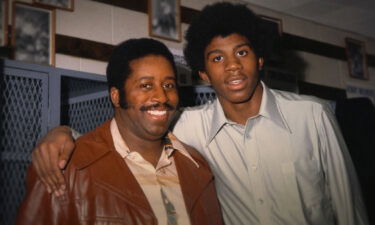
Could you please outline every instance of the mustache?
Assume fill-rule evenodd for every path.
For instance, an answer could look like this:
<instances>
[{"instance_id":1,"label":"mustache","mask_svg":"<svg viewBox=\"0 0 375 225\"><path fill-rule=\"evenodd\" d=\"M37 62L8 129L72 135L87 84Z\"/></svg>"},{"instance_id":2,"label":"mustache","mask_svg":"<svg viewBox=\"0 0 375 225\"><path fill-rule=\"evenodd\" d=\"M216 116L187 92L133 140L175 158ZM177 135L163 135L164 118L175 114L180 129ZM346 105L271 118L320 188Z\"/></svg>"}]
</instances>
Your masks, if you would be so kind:
<instances>
[{"instance_id":1,"label":"mustache","mask_svg":"<svg viewBox=\"0 0 375 225\"><path fill-rule=\"evenodd\" d=\"M147 111L153 109L160 108L164 108L170 111L173 110L174 110L177 108L172 105L168 103L156 103L156 104L145 106L141 106L140 109L142 111Z\"/></svg>"}]
</instances>

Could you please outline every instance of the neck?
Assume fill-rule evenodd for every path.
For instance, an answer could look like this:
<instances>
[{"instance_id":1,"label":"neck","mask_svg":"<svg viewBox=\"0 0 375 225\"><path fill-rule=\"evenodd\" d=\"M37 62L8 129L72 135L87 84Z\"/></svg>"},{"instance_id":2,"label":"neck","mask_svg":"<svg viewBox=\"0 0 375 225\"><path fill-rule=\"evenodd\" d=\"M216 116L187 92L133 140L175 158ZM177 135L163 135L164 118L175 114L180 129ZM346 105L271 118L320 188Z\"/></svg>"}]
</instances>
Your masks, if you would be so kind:
<instances>
[{"instance_id":1,"label":"neck","mask_svg":"<svg viewBox=\"0 0 375 225\"><path fill-rule=\"evenodd\" d=\"M155 168L160 158L162 152L164 148L164 145L163 138L152 139L148 139L140 137L136 135L127 128L121 120L121 116L120 118L115 116L116 122L118 124L118 128L121 136L126 143L129 148L130 151L135 151L139 153L145 160L149 162L150 162Z\"/></svg>"},{"instance_id":2,"label":"neck","mask_svg":"<svg viewBox=\"0 0 375 225\"><path fill-rule=\"evenodd\" d=\"M219 97L219 100L225 114L226 118L239 124L245 125L248 118L258 115L260 108L262 98L263 88L261 84L259 83L250 99L244 102L240 103L230 103L226 101L221 101Z\"/></svg>"}]
</instances>

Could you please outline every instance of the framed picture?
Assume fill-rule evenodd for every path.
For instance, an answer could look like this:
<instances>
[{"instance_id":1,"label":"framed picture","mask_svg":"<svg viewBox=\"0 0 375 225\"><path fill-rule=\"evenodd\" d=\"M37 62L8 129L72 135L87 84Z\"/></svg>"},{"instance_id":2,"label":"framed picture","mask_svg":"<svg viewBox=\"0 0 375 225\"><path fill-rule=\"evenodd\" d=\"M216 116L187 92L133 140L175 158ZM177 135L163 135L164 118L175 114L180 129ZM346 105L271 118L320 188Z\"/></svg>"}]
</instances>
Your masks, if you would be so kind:
<instances>
[{"instance_id":1,"label":"framed picture","mask_svg":"<svg viewBox=\"0 0 375 225\"><path fill-rule=\"evenodd\" d=\"M1 12L0 19L1 19L0 24L0 46L4 46L8 44L8 0L0 0L0 14Z\"/></svg>"},{"instance_id":2,"label":"framed picture","mask_svg":"<svg viewBox=\"0 0 375 225\"><path fill-rule=\"evenodd\" d=\"M180 0L148 0L149 18L149 32L150 36L162 38L175 41L181 41L181 32L180 9Z\"/></svg>"},{"instance_id":3,"label":"framed picture","mask_svg":"<svg viewBox=\"0 0 375 225\"><path fill-rule=\"evenodd\" d=\"M64 10L73 11L74 9L74 0L33 0L33 2L34 4L44 6L51 7Z\"/></svg>"},{"instance_id":4,"label":"framed picture","mask_svg":"<svg viewBox=\"0 0 375 225\"><path fill-rule=\"evenodd\" d=\"M12 41L12 45L14 48L14 59L16 60L47 65L54 65L55 57L55 11L47 8L36 7L30 4L19 2L13 2Z\"/></svg>"},{"instance_id":5,"label":"framed picture","mask_svg":"<svg viewBox=\"0 0 375 225\"><path fill-rule=\"evenodd\" d=\"M282 25L282 20L280 19L275 18L267 16L261 15L260 16L260 17L263 21L263 26L270 30L270 32L275 33L276 33L280 36L281 36L283 32Z\"/></svg>"},{"instance_id":6,"label":"framed picture","mask_svg":"<svg viewBox=\"0 0 375 225\"><path fill-rule=\"evenodd\" d=\"M349 38L346 38L346 52L348 61L349 73L351 77L361 79L368 80L367 62L365 46L363 42L361 41Z\"/></svg>"}]
</instances>

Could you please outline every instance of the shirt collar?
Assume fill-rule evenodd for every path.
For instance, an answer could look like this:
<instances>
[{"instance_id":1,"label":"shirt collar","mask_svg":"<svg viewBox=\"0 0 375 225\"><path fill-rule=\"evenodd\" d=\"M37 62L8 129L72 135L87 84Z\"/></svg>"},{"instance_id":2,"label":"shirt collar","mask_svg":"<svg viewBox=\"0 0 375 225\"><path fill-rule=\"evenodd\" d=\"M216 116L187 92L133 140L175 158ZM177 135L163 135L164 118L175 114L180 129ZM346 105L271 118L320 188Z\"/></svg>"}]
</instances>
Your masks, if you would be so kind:
<instances>
[{"instance_id":1,"label":"shirt collar","mask_svg":"<svg viewBox=\"0 0 375 225\"><path fill-rule=\"evenodd\" d=\"M168 134L166 138L166 149L171 149L176 150L183 155L189 159L195 164L197 168L199 168L199 164L196 162L185 148L182 143L178 140L176 136L171 133L173 132L168 132Z\"/></svg>"},{"instance_id":2,"label":"shirt collar","mask_svg":"<svg viewBox=\"0 0 375 225\"><path fill-rule=\"evenodd\" d=\"M167 156L167 157L171 157L172 153L176 150L183 155L189 159L199 168L199 164L195 161L187 151L180 141L170 132L169 131L167 135L165 138L165 143L164 150ZM126 158L131 152L125 141L122 137L119 131L116 120L113 118L110 125L110 129L116 151L122 156L120 157Z\"/></svg>"},{"instance_id":3,"label":"shirt collar","mask_svg":"<svg viewBox=\"0 0 375 225\"><path fill-rule=\"evenodd\" d=\"M291 132L287 123L280 109L279 105L276 100L275 96L269 88L261 81L261 84L263 88L261 104L258 116L259 115L266 118L271 120L279 126ZM212 141L225 124L235 123L230 121L225 117L223 109L218 99L213 102L213 115L212 120L211 127L208 140L207 145Z\"/></svg>"},{"instance_id":4,"label":"shirt collar","mask_svg":"<svg viewBox=\"0 0 375 225\"><path fill-rule=\"evenodd\" d=\"M291 133L291 131L284 117L280 108L279 102L277 102L276 97L272 91L261 81L261 83L263 87L262 99L260 108L259 113L259 115L264 117L272 121L279 126L284 129L285 129Z\"/></svg>"},{"instance_id":5,"label":"shirt collar","mask_svg":"<svg viewBox=\"0 0 375 225\"><path fill-rule=\"evenodd\" d=\"M212 104L211 102L213 109L213 114L212 118L211 127L208 140L207 145L214 139L216 135L226 123L229 123L228 119L226 118L223 110L219 100L216 98L213 102Z\"/></svg>"}]
</instances>

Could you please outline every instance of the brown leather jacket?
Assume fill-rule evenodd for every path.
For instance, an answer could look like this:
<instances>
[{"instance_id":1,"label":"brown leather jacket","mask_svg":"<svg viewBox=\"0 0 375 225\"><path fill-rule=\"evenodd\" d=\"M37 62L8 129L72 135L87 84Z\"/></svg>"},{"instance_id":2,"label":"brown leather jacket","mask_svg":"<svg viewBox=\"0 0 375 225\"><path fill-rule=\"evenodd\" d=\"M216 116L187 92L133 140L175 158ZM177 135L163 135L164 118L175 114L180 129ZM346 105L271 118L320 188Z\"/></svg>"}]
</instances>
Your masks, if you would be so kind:
<instances>
[{"instance_id":1,"label":"brown leather jacket","mask_svg":"<svg viewBox=\"0 0 375 225\"><path fill-rule=\"evenodd\" d=\"M76 143L77 147L68 166L64 173L67 184L67 190L63 196L58 198L48 194L44 186L38 178L32 165L28 171L26 196L20 207L16 225L53 225L57 224L72 225L78 224L83 225L95 224L116 225L124 224L128 225L137 224L150 225L157 224L157 220L140 186L124 161L114 148L109 126L109 120L96 129L78 139ZM199 169L188 159L176 150L174 156L179 177L180 183L186 206L192 225L208 225L223 224L222 217L215 189L213 176L207 163L197 151L188 146L184 146L199 165Z\"/></svg>"}]
</instances>

